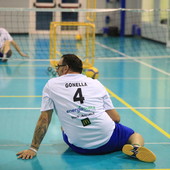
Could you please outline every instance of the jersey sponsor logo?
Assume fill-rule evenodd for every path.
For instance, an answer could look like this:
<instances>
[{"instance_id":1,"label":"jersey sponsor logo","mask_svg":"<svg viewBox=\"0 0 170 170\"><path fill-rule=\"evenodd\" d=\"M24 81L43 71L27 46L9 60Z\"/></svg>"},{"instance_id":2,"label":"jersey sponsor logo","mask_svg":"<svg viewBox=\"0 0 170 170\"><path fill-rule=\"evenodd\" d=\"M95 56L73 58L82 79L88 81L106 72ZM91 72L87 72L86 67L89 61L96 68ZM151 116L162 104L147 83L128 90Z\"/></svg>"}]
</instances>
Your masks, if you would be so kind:
<instances>
[{"instance_id":1,"label":"jersey sponsor logo","mask_svg":"<svg viewBox=\"0 0 170 170\"><path fill-rule=\"evenodd\" d=\"M87 86L87 83L85 82L79 82L77 83L66 83L65 86L66 88L73 87L80 87Z\"/></svg>"},{"instance_id":2,"label":"jersey sponsor logo","mask_svg":"<svg viewBox=\"0 0 170 170\"><path fill-rule=\"evenodd\" d=\"M90 116L96 114L94 112L90 112L92 113L78 115L72 116L71 117L72 119L76 119L85 117Z\"/></svg>"},{"instance_id":3,"label":"jersey sponsor logo","mask_svg":"<svg viewBox=\"0 0 170 170\"><path fill-rule=\"evenodd\" d=\"M86 119L82 119L81 121L83 125L83 126L87 126L91 124L91 123L89 118L84 118Z\"/></svg>"},{"instance_id":4,"label":"jersey sponsor logo","mask_svg":"<svg viewBox=\"0 0 170 170\"><path fill-rule=\"evenodd\" d=\"M96 113L94 113L95 107L94 106L90 106L86 107L78 106L78 108L71 109L66 111L69 115L70 113L71 118L73 119L77 119L93 115Z\"/></svg>"},{"instance_id":5,"label":"jersey sponsor logo","mask_svg":"<svg viewBox=\"0 0 170 170\"><path fill-rule=\"evenodd\" d=\"M78 108L71 109L66 111L68 113L74 113L72 112L80 113L80 111L89 112L90 112L95 109L95 106L90 106L86 107L78 106Z\"/></svg>"}]
</instances>

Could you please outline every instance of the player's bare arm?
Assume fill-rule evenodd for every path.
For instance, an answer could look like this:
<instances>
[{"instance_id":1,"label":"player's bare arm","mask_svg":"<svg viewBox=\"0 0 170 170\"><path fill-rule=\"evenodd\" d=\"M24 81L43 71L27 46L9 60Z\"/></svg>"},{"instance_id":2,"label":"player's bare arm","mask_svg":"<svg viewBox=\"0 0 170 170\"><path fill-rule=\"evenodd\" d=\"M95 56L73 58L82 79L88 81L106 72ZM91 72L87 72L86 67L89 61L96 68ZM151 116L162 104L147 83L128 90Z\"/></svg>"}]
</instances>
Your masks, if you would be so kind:
<instances>
[{"instance_id":1,"label":"player's bare arm","mask_svg":"<svg viewBox=\"0 0 170 170\"><path fill-rule=\"evenodd\" d=\"M110 110L106 110L107 113L111 118L114 122L119 123L120 121L120 116L118 112L114 109Z\"/></svg>"},{"instance_id":2,"label":"player's bare arm","mask_svg":"<svg viewBox=\"0 0 170 170\"><path fill-rule=\"evenodd\" d=\"M20 55L24 57L29 57L29 56L21 51L17 43L13 40L12 42L11 40L11 43Z\"/></svg>"},{"instance_id":3,"label":"player's bare arm","mask_svg":"<svg viewBox=\"0 0 170 170\"><path fill-rule=\"evenodd\" d=\"M22 151L17 153L18 157L18 158L27 159L32 159L35 155L36 157L36 152L37 152L42 141L47 131L49 124L50 124L53 110L47 110L49 111L45 111L41 112L41 114L38 121L35 129L33 138L31 146L31 148L27 150Z\"/></svg>"},{"instance_id":4,"label":"player's bare arm","mask_svg":"<svg viewBox=\"0 0 170 170\"><path fill-rule=\"evenodd\" d=\"M34 136L32 142L31 147L35 147L33 148L38 149L40 144L44 137L47 131L49 125L51 121L52 114L52 110L48 110L50 111L44 111L42 112L38 121L37 124L34 134Z\"/></svg>"}]
</instances>

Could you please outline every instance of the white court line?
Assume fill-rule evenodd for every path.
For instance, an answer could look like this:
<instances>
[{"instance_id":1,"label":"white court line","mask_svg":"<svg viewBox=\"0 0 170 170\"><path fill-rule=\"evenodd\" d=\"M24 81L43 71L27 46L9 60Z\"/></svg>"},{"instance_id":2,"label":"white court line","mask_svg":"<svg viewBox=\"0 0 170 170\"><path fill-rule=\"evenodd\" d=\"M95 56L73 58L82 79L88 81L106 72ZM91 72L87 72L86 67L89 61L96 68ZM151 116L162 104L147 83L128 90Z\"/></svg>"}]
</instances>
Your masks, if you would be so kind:
<instances>
[{"instance_id":1,"label":"white court line","mask_svg":"<svg viewBox=\"0 0 170 170\"><path fill-rule=\"evenodd\" d=\"M39 110L42 108L22 108L10 107L12 108L4 107L5 108L1 107L0 110ZM168 109L166 110L170 109L170 107L132 107L135 109L145 109L143 110L152 109L158 109L160 110L165 109L163 110ZM129 107L116 107L114 108L118 110L119 109L126 109L127 110L132 108Z\"/></svg>"},{"instance_id":2,"label":"white court line","mask_svg":"<svg viewBox=\"0 0 170 170\"><path fill-rule=\"evenodd\" d=\"M154 109L159 110L163 110L161 109L165 110L165 109L169 110L170 108L170 107L132 107L135 109L141 109L148 110L146 109L150 110ZM116 107L114 108L118 110L119 109L127 109L125 110L129 109L133 109L129 107L130 108L124 107Z\"/></svg>"},{"instance_id":3,"label":"white court line","mask_svg":"<svg viewBox=\"0 0 170 170\"><path fill-rule=\"evenodd\" d=\"M42 61L47 62L52 61L56 61L56 59L35 59L31 58L27 59L19 58L9 58L8 60L12 62L15 61Z\"/></svg>"},{"instance_id":4,"label":"white court line","mask_svg":"<svg viewBox=\"0 0 170 170\"><path fill-rule=\"evenodd\" d=\"M104 48L109 49L109 50L119 54L125 57L126 58L131 59L135 61L148 67L157 71L166 75L170 76L170 73L167 72L163 70L153 66L144 62L134 58L123 53L117 50L111 48L105 45L98 42L96 42L96 44Z\"/></svg>"},{"instance_id":5,"label":"white court line","mask_svg":"<svg viewBox=\"0 0 170 170\"><path fill-rule=\"evenodd\" d=\"M56 59L30 59L32 58L28 59L23 59L25 60L21 59L11 59L11 58L8 60L13 61L40 61L45 62L56 61ZM170 56L150 56L146 57L134 57L132 58L139 59L159 59L166 58L170 58ZM98 60L103 59L107 59L114 60L123 59L125 58L119 57L110 58L108 57L96 57L94 58ZM95 43L99 43L99 44L101 43L97 42Z\"/></svg>"},{"instance_id":6,"label":"white court line","mask_svg":"<svg viewBox=\"0 0 170 170\"><path fill-rule=\"evenodd\" d=\"M95 57L95 60L131 60L131 58L117 57ZM133 57L133 59L165 59L170 58L170 56L151 56L147 57Z\"/></svg>"},{"instance_id":7,"label":"white court line","mask_svg":"<svg viewBox=\"0 0 170 170\"><path fill-rule=\"evenodd\" d=\"M30 146L30 144L0 144L0 147L15 147L18 146L16 147L25 146ZM145 144L152 145L170 145L170 142L145 142ZM57 141L56 144L41 144L41 146L52 146L57 145Z\"/></svg>"}]
</instances>

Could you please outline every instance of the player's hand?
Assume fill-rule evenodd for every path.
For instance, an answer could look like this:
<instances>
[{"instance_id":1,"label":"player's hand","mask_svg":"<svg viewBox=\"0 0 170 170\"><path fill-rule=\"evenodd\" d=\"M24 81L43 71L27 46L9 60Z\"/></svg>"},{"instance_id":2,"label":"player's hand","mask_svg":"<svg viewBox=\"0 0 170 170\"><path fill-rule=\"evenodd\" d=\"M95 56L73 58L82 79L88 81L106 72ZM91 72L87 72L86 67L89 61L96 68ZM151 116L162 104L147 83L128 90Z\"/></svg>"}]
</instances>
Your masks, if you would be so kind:
<instances>
[{"instance_id":1,"label":"player's hand","mask_svg":"<svg viewBox=\"0 0 170 170\"><path fill-rule=\"evenodd\" d=\"M17 157L18 159L21 158L24 160L25 159L32 159L35 155L36 157L36 153L34 151L30 150L24 150L20 152L19 152L15 155L19 156Z\"/></svg>"},{"instance_id":2,"label":"player's hand","mask_svg":"<svg viewBox=\"0 0 170 170\"><path fill-rule=\"evenodd\" d=\"M20 55L24 57L29 57L27 54L20 52Z\"/></svg>"}]
</instances>

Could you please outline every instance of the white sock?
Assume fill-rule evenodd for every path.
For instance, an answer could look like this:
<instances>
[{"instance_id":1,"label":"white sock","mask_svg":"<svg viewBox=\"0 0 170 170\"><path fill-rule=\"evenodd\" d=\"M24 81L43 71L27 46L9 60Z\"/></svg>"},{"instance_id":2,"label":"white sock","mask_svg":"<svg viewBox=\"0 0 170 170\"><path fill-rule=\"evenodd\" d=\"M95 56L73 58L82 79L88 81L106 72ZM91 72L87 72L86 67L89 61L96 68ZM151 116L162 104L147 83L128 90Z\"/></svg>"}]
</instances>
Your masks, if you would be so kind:
<instances>
[{"instance_id":1,"label":"white sock","mask_svg":"<svg viewBox=\"0 0 170 170\"><path fill-rule=\"evenodd\" d=\"M6 59L7 58L7 54L4 54L2 58L2 59Z\"/></svg>"}]
</instances>

